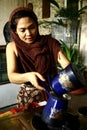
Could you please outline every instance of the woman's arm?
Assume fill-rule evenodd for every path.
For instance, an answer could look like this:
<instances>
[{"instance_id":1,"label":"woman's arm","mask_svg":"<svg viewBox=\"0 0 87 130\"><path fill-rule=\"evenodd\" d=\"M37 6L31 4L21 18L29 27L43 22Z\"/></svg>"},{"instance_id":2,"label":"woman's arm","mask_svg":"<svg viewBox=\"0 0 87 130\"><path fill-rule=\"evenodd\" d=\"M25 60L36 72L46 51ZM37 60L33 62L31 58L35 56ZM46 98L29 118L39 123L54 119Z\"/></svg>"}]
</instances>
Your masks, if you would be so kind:
<instances>
[{"instance_id":1,"label":"woman's arm","mask_svg":"<svg viewBox=\"0 0 87 130\"><path fill-rule=\"evenodd\" d=\"M10 44L9 42L6 48L6 53L7 65L7 69L8 77L10 81L10 82L18 84L26 83L27 82L31 82L31 84L33 84L36 88L43 89L38 83L38 78L42 80L42 81L46 81L45 80L42 76L41 74L40 76L40 74L36 72L32 72L22 73L23 74L19 73L17 65L17 56L18 56L15 44L16 43L12 42Z\"/></svg>"},{"instance_id":2,"label":"woman's arm","mask_svg":"<svg viewBox=\"0 0 87 130\"><path fill-rule=\"evenodd\" d=\"M70 63L70 62L63 53L61 49L58 53L58 61L61 66L63 69L67 67Z\"/></svg>"}]
</instances>

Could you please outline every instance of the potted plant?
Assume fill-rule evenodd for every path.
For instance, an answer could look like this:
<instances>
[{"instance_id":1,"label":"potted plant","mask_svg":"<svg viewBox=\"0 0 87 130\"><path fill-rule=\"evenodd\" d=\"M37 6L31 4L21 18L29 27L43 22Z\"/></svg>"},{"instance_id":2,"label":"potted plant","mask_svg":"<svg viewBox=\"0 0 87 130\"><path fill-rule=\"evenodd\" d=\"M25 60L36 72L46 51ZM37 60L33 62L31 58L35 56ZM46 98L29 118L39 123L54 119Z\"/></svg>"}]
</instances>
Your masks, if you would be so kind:
<instances>
[{"instance_id":1,"label":"potted plant","mask_svg":"<svg viewBox=\"0 0 87 130\"><path fill-rule=\"evenodd\" d=\"M54 18L56 18L56 20L52 21L54 20L44 20L44 19L41 21L39 21L39 25L42 25L42 23L44 28L49 28L51 25L52 27L53 28L52 24L53 26L53 23L56 27L55 28L58 26L62 26L66 28L67 28L68 25L67 24L69 24L69 36L70 34L69 39L69 45L70 49L73 48L73 44L77 43L77 36L78 38L78 55L80 51L80 43L81 31L82 17L81 17L83 13L85 13L86 8L87 10L87 6L82 7L82 0L81 0L77 0L78 3L80 1L81 5L81 8L79 9L72 5L73 6L68 6L67 8L63 7L60 7L58 3L57 4L56 0L48 0L53 6L54 4L53 8L54 6L55 13ZM76 38L74 38L73 33L77 33L76 34ZM68 21L67 23L64 21L64 19ZM75 31L73 32L73 27Z\"/></svg>"}]
</instances>

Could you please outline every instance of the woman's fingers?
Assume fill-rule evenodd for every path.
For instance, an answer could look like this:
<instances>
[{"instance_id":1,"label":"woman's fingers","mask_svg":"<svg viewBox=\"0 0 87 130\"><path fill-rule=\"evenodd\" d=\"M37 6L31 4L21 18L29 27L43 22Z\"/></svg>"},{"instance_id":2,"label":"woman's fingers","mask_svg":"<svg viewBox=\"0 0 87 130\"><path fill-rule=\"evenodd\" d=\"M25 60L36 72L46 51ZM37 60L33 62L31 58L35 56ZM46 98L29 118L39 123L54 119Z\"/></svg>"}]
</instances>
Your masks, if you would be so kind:
<instances>
[{"instance_id":1,"label":"woman's fingers","mask_svg":"<svg viewBox=\"0 0 87 130\"><path fill-rule=\"evenodd\" d=\"M38 89L46 91L45 90L45 88L42 88L44 87L40 85L37 80L35 80L33 85Z\"/></svg>"},{"instance_id":2,"label":"woman's fingers","mask_svg":"<svg viewBox=\"0 0 87 130\"><path fill-rule=\"evenodd\" d=\"M39 80L37 79L43 80L41 81L45 81L45 80L42 75L37 72L30 72L29 75L30 73L29 80L33 86L41 90L45 90L45 88L39 84Z\"/></svg>"},{"instance_id":3,"label":"woman's fingers","mask_svg":"<svg viewBox=\"0 0 87 130\"><path fill-rule=\"evenodd\" d=\"M45 81L45 80L42 75L36 72L36 75L40 80Z\"/></svg>"}]
</instances>

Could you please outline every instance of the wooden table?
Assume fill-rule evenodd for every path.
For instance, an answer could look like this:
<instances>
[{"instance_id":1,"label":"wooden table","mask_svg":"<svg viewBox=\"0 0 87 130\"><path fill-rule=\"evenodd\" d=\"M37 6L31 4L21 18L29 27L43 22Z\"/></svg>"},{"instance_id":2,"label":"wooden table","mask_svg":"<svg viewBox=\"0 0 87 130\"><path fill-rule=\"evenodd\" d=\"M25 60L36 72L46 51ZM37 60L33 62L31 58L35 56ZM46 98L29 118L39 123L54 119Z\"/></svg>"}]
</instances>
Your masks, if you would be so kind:
<instances>
[{"instance_id":1,"label":"wooden table","mask_svg":"<svg viewBox=\"0 0 87 130\"><path fill-rule=\"evenodd\" d=\"M35 130L32 124L32 119L34 115L35 111L36 110L30 109L32 110L20 112L15 114L8 114L7 116L1 117L0 118L0 130ZM11 112L6 112L9 113Z\"/></svg>"},{"instance_id":2,"label":"wooden table","mask_svg":"<svg viewBox=\"0 0 87 130\"><path fill-rule=\"evenodd\" d=\"M0 118L0 130L37 130L33 127L32 122L32 120L36 112L38 112L42 111L43 108L33 108L35 109L26 110L22 112L19 112L15 114L8 114L7 116L1 117ZM86 130L87 128L87 117L79 116L80 124L80 129L78 130ZM6 112L9 113L11 112Z\"/></svg>"}]
</instances>

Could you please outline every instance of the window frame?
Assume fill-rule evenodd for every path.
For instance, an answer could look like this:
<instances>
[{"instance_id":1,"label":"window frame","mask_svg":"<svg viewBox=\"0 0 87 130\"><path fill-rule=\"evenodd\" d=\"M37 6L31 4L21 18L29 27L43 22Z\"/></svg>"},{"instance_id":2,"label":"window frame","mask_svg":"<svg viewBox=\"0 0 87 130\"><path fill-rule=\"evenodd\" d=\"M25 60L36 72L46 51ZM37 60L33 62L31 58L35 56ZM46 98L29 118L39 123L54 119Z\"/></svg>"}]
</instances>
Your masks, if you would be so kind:
<instances>
[{"instance_id":1,"label":"window frame","mask_svg":"<svg viewBox=\"0 0 87 130\"><path fill-rule=\"evenodd\" d=\"M9 80L7 75L7 71L6 58L6 45L0 45L0 85L3 84L9 83ZM5 78L2 77L6 76L5 77Z\"/></svg>"}]
</instances>

